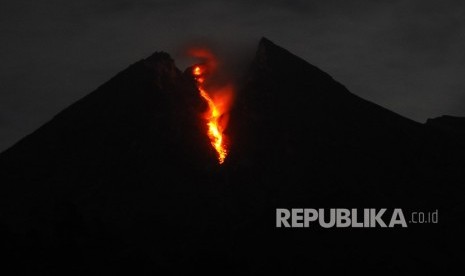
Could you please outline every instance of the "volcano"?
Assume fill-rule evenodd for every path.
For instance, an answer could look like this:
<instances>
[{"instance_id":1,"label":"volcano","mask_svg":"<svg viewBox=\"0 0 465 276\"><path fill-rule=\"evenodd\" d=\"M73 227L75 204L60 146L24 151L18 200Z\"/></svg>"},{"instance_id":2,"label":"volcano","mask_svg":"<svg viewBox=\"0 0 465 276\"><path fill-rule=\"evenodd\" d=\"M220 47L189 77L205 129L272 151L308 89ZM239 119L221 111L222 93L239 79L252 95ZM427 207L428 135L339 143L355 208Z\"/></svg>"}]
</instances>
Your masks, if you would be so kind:
<instances>
[{"instance_id":1,"label":"volcano","mask_svg":"<svg viewBox=\"0 0 465 276\"><path fill-rule=\"evenodd\" d=\"M299 275L321 269L345 272L349 270L392 273L449 272L462 260L465 163L464 118L446 117L429 120L425 125L415 122L355 95L326 73L263 37L254 58L239 84L225 135L231 140L227 158L220 165L201 114L209 107L199 95L197 83L190 69L182 72L167 53L159 52L130 66L90 94L59 113L53 119L0 155L0 228L4 267L16 274L75 275L156 274L182 275L200 272L221 275L244 275L267 274ZM389 229L324 229L316 227L301 229L275 228L276 208L401 208L405 210L439 210L439 223Z\"/></svg>"}]
</instances>

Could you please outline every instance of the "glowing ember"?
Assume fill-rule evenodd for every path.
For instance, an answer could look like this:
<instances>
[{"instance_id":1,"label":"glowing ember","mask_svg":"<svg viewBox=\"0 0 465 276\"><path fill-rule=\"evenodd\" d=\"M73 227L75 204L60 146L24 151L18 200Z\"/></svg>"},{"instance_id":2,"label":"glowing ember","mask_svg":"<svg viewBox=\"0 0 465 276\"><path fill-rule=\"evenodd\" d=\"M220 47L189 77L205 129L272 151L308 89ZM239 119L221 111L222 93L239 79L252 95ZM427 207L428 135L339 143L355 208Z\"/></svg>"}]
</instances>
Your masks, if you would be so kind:
<instances>
[{"instance_id":1,"label":"glowing ember","mask_svg":"<svg viewBox=\"0 0 465 276\"><path fill-rule=\"evenodd\" d=\"M208 130L208 136L214 149L217 151L219 163L222 164L224 161L228 153L224 141L224 134L223 134L225 123L221 124L221 118L225 111L224 104L223 105L219 102L215 102L211 96L207 92L204 84L205 78L206 67L201 65L196 65L192 72L195 78L201 97L207 102L208 106L208 110L206 113L205 118L207 122Z\"/></svg>"}]
</instances>

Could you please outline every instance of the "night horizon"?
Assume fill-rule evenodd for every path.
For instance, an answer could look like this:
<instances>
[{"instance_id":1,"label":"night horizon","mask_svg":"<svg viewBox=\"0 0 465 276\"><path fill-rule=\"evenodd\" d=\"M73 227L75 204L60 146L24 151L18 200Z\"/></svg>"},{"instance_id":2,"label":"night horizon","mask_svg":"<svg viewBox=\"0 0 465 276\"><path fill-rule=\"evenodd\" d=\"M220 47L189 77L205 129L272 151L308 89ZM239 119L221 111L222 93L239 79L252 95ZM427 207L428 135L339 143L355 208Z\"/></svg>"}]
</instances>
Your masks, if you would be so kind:
<instances>
[{"instance_id":1,"label":"night horizon","mask_svg":"<svg viewBox=\"0 0 465 276\"><path fill-rule=\"evenodd\" d=\"M14 1L4 5L2 12L2 26L5 42L0 46L3 60L0 70L2 81L0 105L0 151L4 150L51 119L56 114L135 61L148 56L155 51L166 51L172 56L181 70L190 65L184 54L185 45L199 42L208 44L226 58L243 59L245 64L252 58L256 44L261 37L269 38L327 72L354 93L422 124L428 119L444 115L465 116L465 83L461 75L464 70L465 24L461 18L465 11L465 5L459 1L386 1L374 3L334 1L317 2L297 1L290 3L283 1L234 2L186 1L81 1L77 3Z\"/></svg>"},{"instance_id":2,"label":"night horizon","mask_svg":"<svg viewBox=\"0 0 465 276\"><path fill-rule=\"evenodd\" d=\"M388 1L375 4L331 2L323 4L279 1L251 3L242 0L237 3L205 1L188 2L183 7L167 1L144 1L137 3L122 1L80 2L64 6L54 0L43 4L19 2L9 5L8 16L21 24L2 25L10 39L0 72L6 79L0 99L0 247L3 254L0 271L8 275L298 275L328 271L340 274L365 271L381 274L450 274L461 267L464 225L465 127L462 68L464 39L461 2L450 1L446 3Z\"/></svg>"}]
</instances>

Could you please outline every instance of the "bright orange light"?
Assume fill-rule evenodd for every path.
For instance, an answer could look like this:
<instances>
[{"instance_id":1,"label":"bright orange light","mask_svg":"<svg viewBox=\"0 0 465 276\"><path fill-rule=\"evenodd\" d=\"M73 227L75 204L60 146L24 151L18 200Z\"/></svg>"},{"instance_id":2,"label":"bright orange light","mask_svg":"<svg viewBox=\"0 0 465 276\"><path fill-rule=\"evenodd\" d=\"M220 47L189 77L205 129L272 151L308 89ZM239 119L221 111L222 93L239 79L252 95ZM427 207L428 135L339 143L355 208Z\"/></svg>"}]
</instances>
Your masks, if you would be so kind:
<instances>
[{"instance_id":1,"label":"bright orange light","mask_svg":"<svg viewBox=\"0 0 465 276\"><path fill-rule=\"evenodd\" d=\"M201 97L205 100L208 105L208 109L205 115L205 120L207 121L208 133L207 133L213 147L216 151L218 155L218 160L220 164L223 164L228 152L224 140L225 136L223 132L227 124L227 120L223 120L222 116L225 114L230 103L232 90L229 86L224 87L218 91L213 91L212 95L216 95L217 97L212 98L211 94L208 93L204 84L207 77L205 72L209 69L204 65L197 65L193 67L192 72L196 81ZM227 89L227 93L223 93L225 89Z\"/></svg>"},{"instance_id":2,"label":"bright orange light","mask_svg":"<svg viewBox=\"0 0 465 276\"><path fill-rule=\"evenodd\" d=\"M201 74L201 68L198 66L197 65L194 69L193 74L196 76L200 76Z\"/></svg>"}]
</instances>

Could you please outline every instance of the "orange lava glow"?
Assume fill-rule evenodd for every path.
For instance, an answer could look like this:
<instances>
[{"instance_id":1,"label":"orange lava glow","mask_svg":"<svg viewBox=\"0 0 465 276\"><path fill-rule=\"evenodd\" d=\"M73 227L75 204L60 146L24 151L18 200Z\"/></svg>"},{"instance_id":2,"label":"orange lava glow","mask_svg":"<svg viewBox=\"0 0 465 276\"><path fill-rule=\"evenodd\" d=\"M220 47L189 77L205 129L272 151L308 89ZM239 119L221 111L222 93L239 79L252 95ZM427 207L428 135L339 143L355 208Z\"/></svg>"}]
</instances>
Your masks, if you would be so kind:
<instances>
[{"instance_id":1,"label":"orange lava glow","mask_svg":"<svg viewBox=\"0 0 465 276\"><path fill-rule=\"evenodd\" d=\"M217 152L219 164L223 164L228 154L225 140L226 137L224 133L223 133L227 125L228 119L228 110L231 103L232 95L232 85L212 86L207 86L208 76L211 76L211 70L213 66L209 66L210 63L203 64L195 65L192 70L192 73L195 79L201 97L205 100L208 105L208 109L204 115L208 129L208 133L207 134L213 147Z\"/></svg>"}]
</instances>

